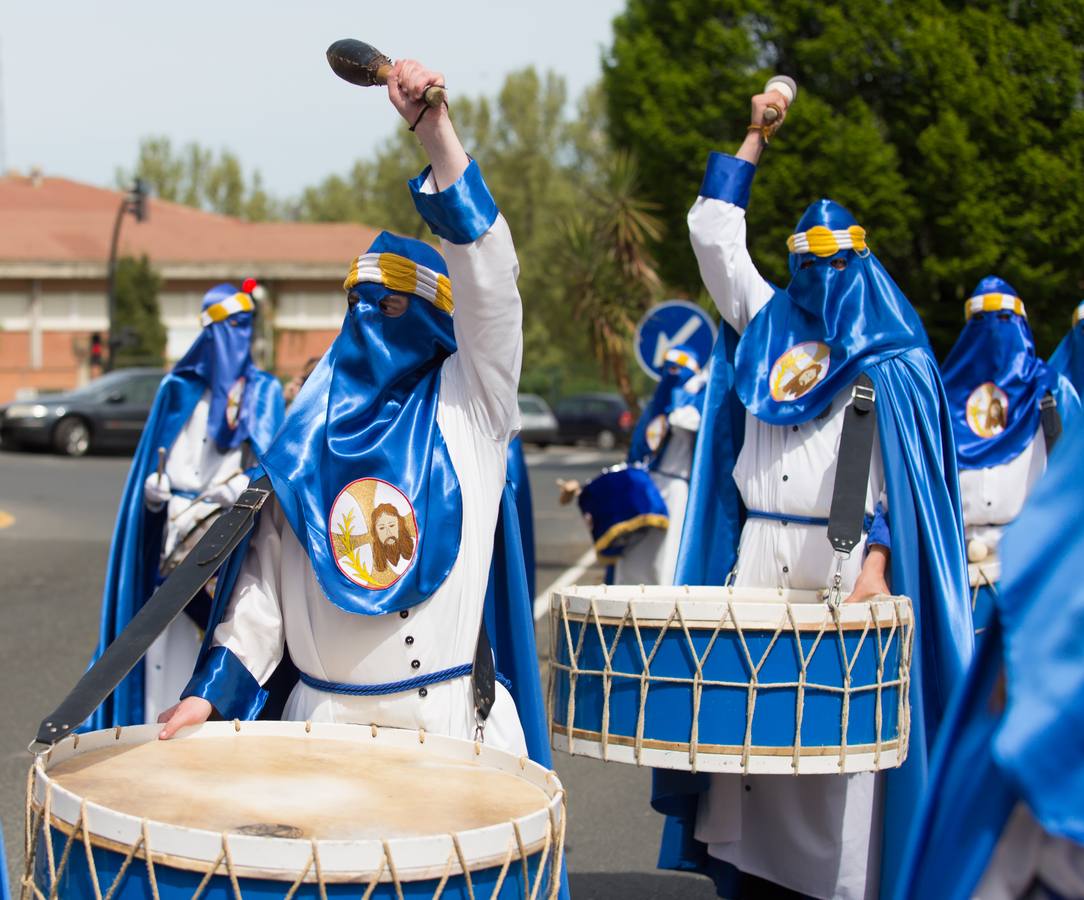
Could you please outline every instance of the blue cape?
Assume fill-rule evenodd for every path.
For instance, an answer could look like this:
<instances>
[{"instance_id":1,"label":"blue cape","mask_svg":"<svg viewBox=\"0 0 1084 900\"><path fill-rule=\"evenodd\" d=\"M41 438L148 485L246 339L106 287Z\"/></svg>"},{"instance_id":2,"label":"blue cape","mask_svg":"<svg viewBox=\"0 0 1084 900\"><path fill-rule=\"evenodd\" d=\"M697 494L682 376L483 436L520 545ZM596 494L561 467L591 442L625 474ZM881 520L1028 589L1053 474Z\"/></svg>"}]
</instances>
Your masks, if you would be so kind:
<instances>
[{"instance_id":1,"label":"blue cape","mask_svg":"<svg viewBox=\"0 0 1084 900\"><path fill-rule=\"evenodd\" d=\"M651 399L643 411L633 432L627 457L629 464L650 460L650 467L654 468L661 459L669 436L669 426L665 419L673 410L690 405L702 413L704 396L702 385L697 381L692 386L688 383L698 374L704 362L690 346L683 345L670 350L687 357L695 364L696 368L668 362ZM649 435L649 429L659 417L663 417L662 431L656 435Z\"/></svg>"},{"instance_id":2,"label":"blue cape","mask_svg":"<svg viewBox=\"0 0 1084 900\"><path fill-rule=\"evenodd\" d=\"M1037 357L1033 337L1025 316L1008 309L971 312L957 341L944 361L942 372L950 407L960 469L988 468L1004 464L1015 458L1029 446L1040 426L1040 402L1047 393L1054 393L1058 387L1058 374ZM987 276L981 280L973 293L972 299L994 294L1015 298L1016 291L999 277Z\"/></svg>"},{"instance_id":3,"label":"blue cape","mask_svg":"<svg viewBox=\"0 0 1084 900\"><path fill-rule=\"evenodd\" d=\"M927 775L927 756L953 687L961 680L974 650L961 507L951 425L943 385L916 314L874 256L849 249L819 259L803 271L792 253L793 282L786 292L778 290L738 341L733 329L723 327L713 351L705 410L695 453L675 584L722 584L734 564L744 511L731 474L742 444L745 410L773 424L807 421L864 371L874 382L878 430L887 483L892 589L913 599L917 642L911 670L911 738L907 762L886 774L881 886L886 897L899 870L902 847ZM707 777L688 773L655 771L651 804L666 816L659 867L702 872L713 877L722 895L734 889L735 869L709 857L705 846L693 838L699 793L707 789ZM843 341L818 361L810 354L805 366L822 365L815 383L773 395L769 383L775 359L800 342ZM854 220L834 203L819 201L802 218L799 231L821 223L835 229L848 227ZM846 253L849 265L841 271L830 268L830 260ZM729 188L718 198L738 202L742 192ZM815 314L817 292L825 305L822 319ZM856 321L872 331L869 335L851 327Z\"/></svg>"},{"instance_id":4,"label":"blue cape","mask_svg":"<svg viewBox=\"0 0 1084 900\"><path fill-rule=\"evenodd\" d=\"M510 442L507 460L507 480L512 488L518 513L519 529L523 553L527 585L529 593L533 598L535 591L536 560L533 521L533 506L528 471L521 439L517 436Z\"/></svg>"},{"instance_id":5,"label":"blue cape","mask_svg":"<svg viewBox=\"0 0 1084 900\"><path fill-rule=\"evenodd\" d=\"M1078 394L1084 392L1084 301L1077 308L1072 327L1056 348L1049 360L1048 365L1069 380Z\"/></svg>"},{"instance_id":6,"label":"blue cape","mask_svg":"<svg viewBox=\"0 0 1084 900\"><path fill-rule=\"evenodd\" d=\"M380 301L393 291L383 283L360 282L350 286L351 303L340 333L301 389L282 433L260 461L273 483L285 516L310 559L317 581L330 601L348 613L378 615L413 607L430 597L443 583L457 558L462 524L462 501L459 483L436 419L442 362L456 350L451 314L413 292L405 312L395 319L380 312ZM367 254L392 254L447 277L445 261L431 245L386 233L379 235ZM385 537L379 528L381 521L397 521L397 537ZM392 556L380 557L390 541Z\"/></svg>"},{"instance_id":7,"label":"blue cape","mask_svg":"<svg viewBox=\"0 0 1084 900\"><path fill-rule=\"evenodd\" d=\"M7 861L2 828L0 825L0 900L8 900L10 899L7 869Z\"/></svg>"},{"instance_id":8,"label":"blue cape","mask_svg":"<svg viewBox=\"0 0 1084 900\"><path fill-rule=\"evenodd\" d=\"M1023 801L1047 833L1084 844L1084 656L1081 652L1081 635L1084 631L1084 593L1080 586L1079 560L1084 556L1084 488L1078 466L1084 452L1084 422L1078 417L1069 425L1051 456L1047 471L1015 522L1007 528L1001 543L1002 574L995 620L967 678L955 696L938 741L922 810L911 834L896 897L969 898L982 875L1015 803ZM1003 675L1006 692L1005 704L990 696Z\"/></svg>"},{"instance_id":9,"label":"blue cape","mask_svg":"<svg viewBox=\"0 0 1084 900\"><path fill-rule=\"evenodd\" d=\"M120 633L154 591L166 513L148 511L142 498L145 479L158 468L158 447L171 447L208 385L195 370L188 369L166 375L158 390L126 480L117 517L106 571L99 639L92 663ZM248 434L254 451L258 454L269 447L283 419L284 409L281 387L275 377L258 369L249 369L243 403L251 409L251 429ZM92 716L89 727L93 729L143 723L144 687L143 668L140 662Z\"/></svg>"}]
</instances>

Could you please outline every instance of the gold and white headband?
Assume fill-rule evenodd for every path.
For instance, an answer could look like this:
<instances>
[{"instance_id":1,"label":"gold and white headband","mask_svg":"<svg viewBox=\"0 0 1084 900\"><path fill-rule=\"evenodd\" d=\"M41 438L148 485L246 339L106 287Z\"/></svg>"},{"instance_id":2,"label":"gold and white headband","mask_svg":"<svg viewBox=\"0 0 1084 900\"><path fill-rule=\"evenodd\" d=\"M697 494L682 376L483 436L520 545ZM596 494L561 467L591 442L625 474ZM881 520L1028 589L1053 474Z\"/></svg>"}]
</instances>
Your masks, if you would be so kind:
<instances>
[{"instance_id":1,"label":"gold and white headband","mask_svg":"<svg viewBox=\"0 0 1084 900\"><path fill-rule=\"evenodd\" d=\"M846 229L834 230L819 225L792 235L786 240L789 251L796 254L811 253L820 257L827 257L845 249L852 249L859 252L866 251L866 232L862 227L855 225Z\"/></svg>"},{"instance_id":2,"label":"gold and white headband","mask_svg":"<svg viewBox=\"0 0 1084 900\"><path fill-rule=\"evenodd\" d=\"M343 286L346 292L361 282L381 284L390 291L416 295L425 299L444 312L452 313L454 308L450 278L396 253L364 253L355 260Z\"/></svg>"},{"instance_id":3,"label":"gold and white headband","mask_svg":"<svg viewBox=\"0 0 1084 900\"><path fill-rule=\"evenodd\" d=\"M214 304L202 311L201 316L201 323L203 327L223 321L233 314L252 311L256 308L253 299L247 293L239 292Z\"/></svg>"},{"instance_id":4,"label":"gold and white headband","mask_svg":"<svg viewBox=\"0 0 1084 900\"><path fill-rule=\"evenodd\" d=\"M970 319L975 314L985 312L995 312L1008 311L1026 318L1026 314L1023 302L1019 297L1009 294L993 292L974 296L965 301L965 321Z\"/></svg>"},{"instance_id":5,"label":"gold and white headband","mask_svg":"<svg viewBox=\"0 0 1084 900\"><path fill-rule=\"evenodd\" d=\"M696 359L686 352L677 348L672 348L664 354L664 361L670 363L687 368L695 374L699 374L700 367Z\"/></svg>"}]
</instances>

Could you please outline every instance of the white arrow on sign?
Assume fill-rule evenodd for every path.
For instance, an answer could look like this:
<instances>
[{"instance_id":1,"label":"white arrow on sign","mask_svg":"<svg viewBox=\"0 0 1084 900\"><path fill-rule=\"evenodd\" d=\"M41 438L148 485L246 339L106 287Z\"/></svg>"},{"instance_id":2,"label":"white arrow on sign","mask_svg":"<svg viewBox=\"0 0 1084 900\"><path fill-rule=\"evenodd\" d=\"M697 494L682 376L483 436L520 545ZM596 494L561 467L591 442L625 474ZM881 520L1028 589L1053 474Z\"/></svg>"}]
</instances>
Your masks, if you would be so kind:
<instances>
[{"instance_id":1,"label":"white arrow on sign","mask_svg":"<svg viewBox=\"0 0 1084 900\"><path fill-rule=\"evenodd\" d=\"M704 322L698 317L692 317L670 338L661 332L658 336L653 363L653 367L657 369L662 366L666 352L673 347L682 344L691 338Z\"/></svg>"}]
</instances>

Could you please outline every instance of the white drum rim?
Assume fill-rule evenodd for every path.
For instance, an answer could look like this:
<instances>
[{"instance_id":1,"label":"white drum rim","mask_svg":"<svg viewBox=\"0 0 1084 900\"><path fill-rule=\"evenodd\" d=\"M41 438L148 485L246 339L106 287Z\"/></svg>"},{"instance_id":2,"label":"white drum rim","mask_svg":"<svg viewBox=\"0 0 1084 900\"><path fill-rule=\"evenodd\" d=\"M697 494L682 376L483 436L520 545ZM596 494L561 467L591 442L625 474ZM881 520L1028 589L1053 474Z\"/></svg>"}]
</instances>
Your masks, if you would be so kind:
<instances>
[{"instance_id":1,"label":"white drum rim","mask_svg":"<svg viewBox=\"0 0 1084 900\"><path fill-rule=\"evenodd\" d=\"M541 864L547 866L563 842L565 791L556 773L530 760L481 743L419 731L354 724L235 720L231 722L215 722L182 729L174 739L189 740L241 733L245 735L340 740L362 745L374 740L391 747L419 747L461 761L477 762L526 780L546 794L546 803L530 814L491 826L423 837L355 840L290 839L232 833L225 834L236 875L293 882L306 867L305 883L320 880L312 864L314 846L318 850L320 874L325 882L367 880L411 882L462 874L458 852L472 872L503 864L511 846L513 863L521 859L520 845L528 857L550 846ZM146 829L147 844L157 864L204 872L217 861L223 849L223 833L138 818L86 800L49 779L48 768L65 760L118 743L135 745L155 741L162 726L150 724L75 734L64 739L34 761L32 801L37 812L49 797L50 826L67 834L76 829L85 808L86 828L91 844L123 852L140 842ZM394 875L387 864L388 855L394 862Z\"/></svg>"},{"instance_id":2,"label":"white drum rim","mask_svg":"<svg viewBox=\"0 0 1084 900\"><path fill-rule=\"evenodd\" d=\"M845 629L857 629L875 623L883 627L895 624L914 624L911 599L901 595L881 595L862 601L842 604L834 610L826 602L822 591L715 586L677 586L576 585L552 592L550 600L551 614L560 616L563 608L571 617L596 617L616 623L634 615L641 627L658 627L672 619L671 627L680 627L681 619L689 628L713 628L721 622L723 630L733 630L729 609L739 615L742 628L773 629L789 626L788 611L799 629L817 629L838 617L839 626Z\"/></svg>"}]
</instances>

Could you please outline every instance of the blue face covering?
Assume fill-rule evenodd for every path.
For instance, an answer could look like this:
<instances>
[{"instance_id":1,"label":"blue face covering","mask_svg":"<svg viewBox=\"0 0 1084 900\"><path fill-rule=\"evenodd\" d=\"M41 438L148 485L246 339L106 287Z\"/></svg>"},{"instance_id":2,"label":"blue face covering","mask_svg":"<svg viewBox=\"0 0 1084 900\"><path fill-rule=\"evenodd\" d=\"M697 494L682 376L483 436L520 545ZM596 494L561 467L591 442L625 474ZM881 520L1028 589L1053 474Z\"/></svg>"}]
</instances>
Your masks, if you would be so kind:
<instances>
[{"instance_id":1,"label":"blue face covering","mask_svg":"<svg viewBox=\"0 0 1084 900\"><path fill-rule=\"evenodd\" d=\"M222 451L235 448L250 437L254 425L251 392L246 390L254 366L251 356L254 303L249 295L239 292L233 285L223 283L207 292L202 302L203 330L186 354L174 365L174 372L193 372L206 383L212 394L208 418L208 432Z\"/></svg>"},{"instance_id":2,"label":"blue face covering","mask_svg":"<svg viewBox=\"0 0 1084 900\"><path fill-rule=\"evenodd\" d=\"M865 244L865 234L845 207L824 198L811 204L803 215L789 244L792 279L785 292L777 289L774 296L754 318L741 337L735 356L735 387L742 404L759 419L777 425L801 423L815 417L868 366L911 349L929 344L920 319L890 276Z\"/></svg>"},{"instance_id":3,"label":"blue face covering","mask_svg":"<svg viewBox=\"0 0 1084 900\"><path fill-rule=\"evenodd\" d=\"M1084 301L1082 301L1074 312L1071 330L1062 340L1048 361L1050 367L1067 378L1079 394L1084 393Z\"/></svg>"},{"instance_id":4,"label":"blue face covering","mask_svg":"<svg viewBox=\"0 0 1084 900\"><path fill-rule=\"evenodd\" d=\"M429 245L384 232L354 266L347 281L351 303L339 336L302 388L275 443L262 460L290 525L308 554L317 579L329 600L346 612L375 615L408 608L425 600L441 586L458 556L462 523L462 503L459 483L436 419L442 362L456 350L451 315L421 294L440 275L450 307L446 265L438 252ZM381 312L380 301L394 293L409 297L406 311L396 319ZM416 276L416 294L402 288Z\"/></svg>"},{"instance_id":5,"label":"blue face covering","mask_svg":"<svg viewBox=\"0 0 1084 900\"><path fill-rule=\"evenodd\" d=\"M669 431L667 418L673 410L690 405L701 411L704 397L703 385L699 380L690 385L690 381L700 374L702 363L694 349L685 344L668 350L665 368L655 391L637 423L630 445L628 460L631 464L651 457L656 464L661 457Z\"/></svg>"},{"instance_id":6,"label":"blue face covering","mask_svg":"<svg viewBox=\"0 0 1084 900\"><path fill-rule=\"evenodd\" d=\"M942 367L944 384L950 407L960 469L973 469L1003 465L1019 455L1035 437L1040 427L1042 397L1056 387L1056 373L1037 357L1033 337L1024 314L1023 306L1011 285L999 278L989 275L980 281L968 303L968 320Z\"/></svg>"}]
</instances>

